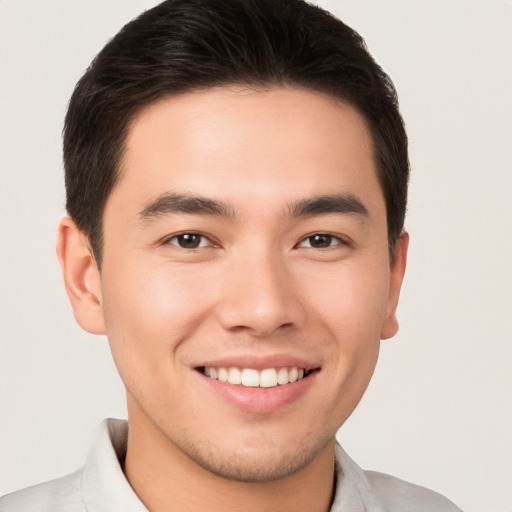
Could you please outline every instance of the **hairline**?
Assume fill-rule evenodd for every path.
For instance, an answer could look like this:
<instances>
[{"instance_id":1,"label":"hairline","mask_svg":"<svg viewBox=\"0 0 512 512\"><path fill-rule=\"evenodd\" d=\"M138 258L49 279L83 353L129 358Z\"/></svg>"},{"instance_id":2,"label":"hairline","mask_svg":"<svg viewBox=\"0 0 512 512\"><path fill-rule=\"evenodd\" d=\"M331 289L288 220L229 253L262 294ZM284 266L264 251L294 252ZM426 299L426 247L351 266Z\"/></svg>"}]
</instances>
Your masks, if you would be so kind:
<instances>
[{"instance_id":1,"label":"hairline","mask_svg":"<svg viewBox=\"0 0 512 512\"><path fill-rule=\"evenodd\" d=\"M223 83L219 82L211 85L186 87L176 91L164 91L145 102L138 105L126 113L126 117L118 136L119 149L115 166L112 184L108 193L104 199L98 219L98 224L87 236L98 268L101 272L103 244L104 240L103 219L106 205L113 192L122 179L126 171L123 168L123 161L126 154L129 135L135 123L146 110L168 99L190 94L194 94L217 90L227 89L244 91L265 92L278 89L301 91L316 95L329 101L336 105L350 106L357 111L363 121L371 143L371 156L375 169L377 179L386 205L386 225L388 241L390 264L393 260L394 250L397 240L390 239L390 230L388 214L388 200L382 178L382 172L377 152L376 137L377 135L366 115L359 106L346 95L334 93L334 88L330 91L326 88L310 86L304 84L281 80L271 81L259 81L227 80Z\"/></svg>"}]
</instances>

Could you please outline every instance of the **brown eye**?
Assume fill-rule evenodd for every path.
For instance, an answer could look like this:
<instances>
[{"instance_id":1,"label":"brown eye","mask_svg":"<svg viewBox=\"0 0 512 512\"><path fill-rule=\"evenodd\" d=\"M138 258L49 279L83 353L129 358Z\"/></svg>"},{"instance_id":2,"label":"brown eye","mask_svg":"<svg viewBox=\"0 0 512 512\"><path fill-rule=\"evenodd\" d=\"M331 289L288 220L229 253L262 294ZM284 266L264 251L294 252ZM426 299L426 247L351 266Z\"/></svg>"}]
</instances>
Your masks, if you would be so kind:
<instances>
[{"instance_id":1,"label":"brown eye","mask_svg":"<svg viewBox=\"0 0 512 512\"><path fill-rule=\"evenodd\" d=\"M332 237L333 236L329 235L317 234L319 235L314 235L309 237L309 242L311 245L311 247L316 247L314 248L321 249L326 247L330 247L332 242Z\"/></svg>"},{"instance_id":2,"label":"brown eye","mask_svg":"<svg viewBox=\"0 0 512 512\"><path fill-rule=\"evenodd\" d=\"M175 236L169 240L169 243L177 246L184 249L196 249L202 247L208 246L208 239L202 235L195 233L186 233Z\"/></svg>"},{"instance_id":3,"label":"brown eye","mask_svg":"<svg viewBox=\"0 0 512 512\"><path fill-rule=\"evenodd\" d=\"M317 234L310 237L309 238L309 242L311 247L316 248L326 248L331 246L332 242L332 236L325 234Z\"/></svg>"},{"instance_id":4,"label":"brown eye","mask_svg":"<svg viewBox=\"0 0 512 512\"><path fill-rule=\"evenodd\" d=\"M317 249L326 249L334 246L344 244L338 237L328 234L324 233L317 233L306 238L298 245L301 247L307 247Z\"/></svg>"}]
</instances>

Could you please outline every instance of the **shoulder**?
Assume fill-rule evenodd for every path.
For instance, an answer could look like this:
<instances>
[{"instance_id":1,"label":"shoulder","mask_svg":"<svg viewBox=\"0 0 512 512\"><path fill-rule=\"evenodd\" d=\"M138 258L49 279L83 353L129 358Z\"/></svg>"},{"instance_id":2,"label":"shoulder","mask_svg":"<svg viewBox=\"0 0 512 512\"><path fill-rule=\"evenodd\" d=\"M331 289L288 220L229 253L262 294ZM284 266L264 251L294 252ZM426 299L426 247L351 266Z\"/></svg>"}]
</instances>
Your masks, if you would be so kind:
<instances>
[{"instance_id":1,"label":"shoulder","mask_svg":"<svg viewBox=\"0 0 512 512\"><path fill-rule=\"evenodd\" d=\"M337 480L337 489L331 512L458 512L462 512L456 505L440 494L426 488L410 483L389 475L372 471L366 471L359 467L338 444L336 448Z\"/></svg>"},{"instance_id":2,"label":"shoulder","mask_svg":"<svg viewBox=\"0 0 512 512\"><path fill-rule=\"evenodd\" d=\"M43 483L14 492L0 498L0 512L85 512L85 508L78 492L79 481L78 472L60 478Z\"/></svg>"},{"instance_id":3,"label":"shoulder","mask_svg":"<svg viewBox=\"0 0 512 512\"><path fill-rule=\"evenodd\" d=\"M418 512L461 512L461 509L445 497L436 492L421 486L410 483L389 475L372 471L364 471L368 483L374 495L386 511L401 512L411 511Z\"/></svg>"}]
</instances>

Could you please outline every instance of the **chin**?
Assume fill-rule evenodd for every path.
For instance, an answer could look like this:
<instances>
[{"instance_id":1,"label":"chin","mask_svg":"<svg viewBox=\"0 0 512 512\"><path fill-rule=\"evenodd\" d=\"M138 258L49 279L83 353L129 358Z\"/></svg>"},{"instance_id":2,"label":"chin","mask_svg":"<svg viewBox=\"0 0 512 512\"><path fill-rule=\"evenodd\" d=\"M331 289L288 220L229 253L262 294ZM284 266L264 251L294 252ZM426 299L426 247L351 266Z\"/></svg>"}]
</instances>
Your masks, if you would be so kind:
<instances>
[{"instance_id":1,"label":"chin","mask_svg":"<svg viewBox=\"0 0 512 512\"><path fill-rule=\"evenodd\" d=\"M317 440L313 443L309 442L297 443L297 441L280 444L263 440L248 442L238 446L233 441L228 448L201 444L201 446L186 445L181 449L190 459L207 471L219 477L230 480L248 483L265 483L284 479L299 472L310 464L328 445L331 438L324 440Z\"/></svg>"}]
</instances>

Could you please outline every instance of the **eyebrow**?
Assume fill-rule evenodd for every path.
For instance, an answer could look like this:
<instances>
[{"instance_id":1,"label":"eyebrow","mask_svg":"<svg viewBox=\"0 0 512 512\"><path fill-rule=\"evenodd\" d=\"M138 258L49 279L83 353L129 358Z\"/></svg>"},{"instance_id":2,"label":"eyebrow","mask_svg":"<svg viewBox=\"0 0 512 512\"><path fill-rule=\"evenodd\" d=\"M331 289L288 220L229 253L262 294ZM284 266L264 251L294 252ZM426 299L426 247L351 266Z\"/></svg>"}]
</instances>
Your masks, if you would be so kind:
<instances>
[{"instance_id":1,"label":"eyebrow","mask_svg":"<svg viewBox=\"0 0 512 512\"><path fill-rule=\"evenodd\" d=\"M333 195L315 196L315 197L302 200L296 203L289 205L289 213L291 217L295 217L334 214L355 214L365 217L369 216L368 210L364 204L355 196L351 194L335 194Z\"/></svg>"},{"instance_id":2,"label":"eyebrow","mask_svg":"<svg viewBox=\"0 0 512 512\"><path fill-rule=\"evenodd\" d=\"M192 196L181 194L167 193L159 196L155 199L150 201L139 214L140 220L146 220L168 214L175 213L180 213L200 215L210 215L231 218L235 218L235 211L223 202L207 198L196 196Z\"/></svg>"},{"instance_id":3,"label":"eyebrow","mask_svg":"<svg viewBox=\"0 0 512 512\"><path fill-rule=\"evenodd\" d=\"M233 208L224 202L204 197L183 194L165 193L150 201L139 214L141 220L147 220L168 214L177 213L218 216L232 219L237 216ZM368 217L368 210L358 198L351 194L335 194L331 195L315 196L288 205L288 216L293 218L318 215L339 214L353 214Z\"/></svg>"}]
</instances>

